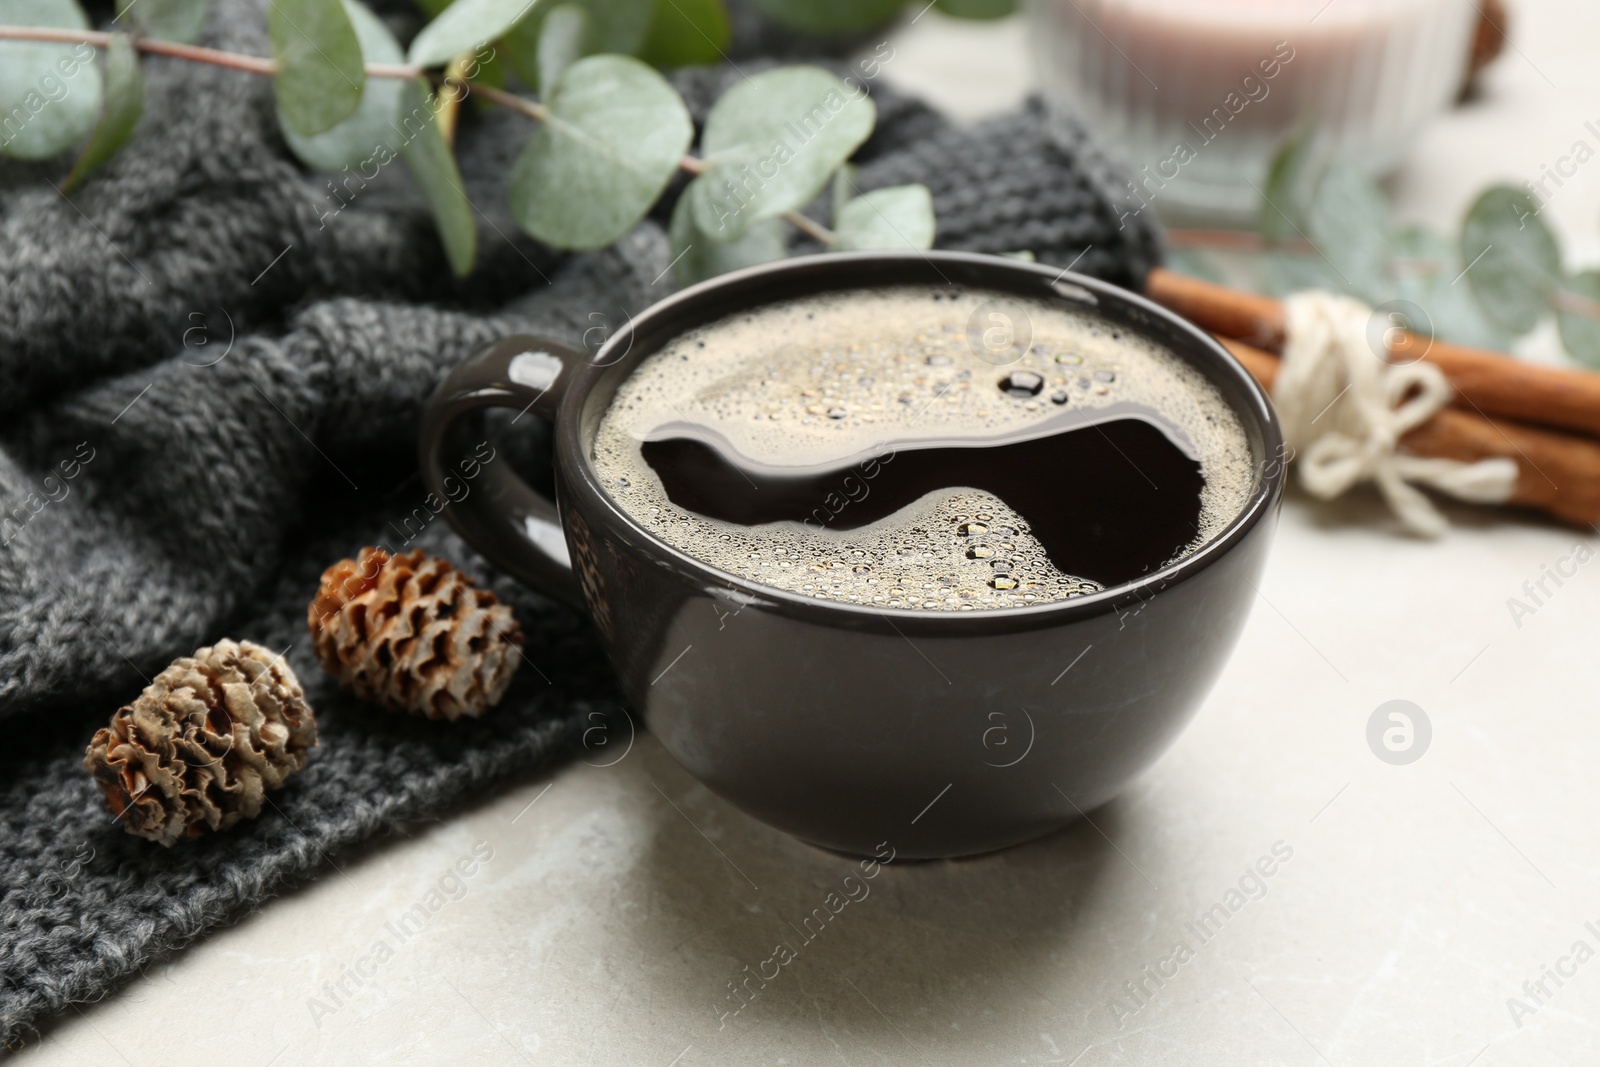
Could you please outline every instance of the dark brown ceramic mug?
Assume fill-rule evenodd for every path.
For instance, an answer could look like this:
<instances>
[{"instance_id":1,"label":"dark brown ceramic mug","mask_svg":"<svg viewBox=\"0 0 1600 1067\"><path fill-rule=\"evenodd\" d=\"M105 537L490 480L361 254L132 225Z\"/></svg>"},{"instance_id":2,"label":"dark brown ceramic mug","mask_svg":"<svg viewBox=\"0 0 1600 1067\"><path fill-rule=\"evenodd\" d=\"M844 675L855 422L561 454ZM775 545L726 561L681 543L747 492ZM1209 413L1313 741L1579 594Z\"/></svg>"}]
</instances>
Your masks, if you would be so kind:
<instances>
[{"instance_id":1,"label":"dark brown ceramic mug","mask_svg":"<svg viewBox=\"0 0 1600 1067\"><path fill-rule=\"evenodd\" d=\"M754 816L816 844L865 856L886 842L902 857L949 857L996 849L1048 832L1111 798L1170 744L1207 694L1243 627L1268 550L1282 487L1282 438L1272 407L1257 383L1210 336L1134 294L1089 278L1019 261L958 253L867 253L802 257L738 272L684 290L644 311L591 356L536 337L510 337L485 349L448 376L426 406L419 445L424 481L440 499L452 499L447 474L483 435L473 427L488 406L516 408L554 423L556 501L544 499L501 462L485 465L471 493L443 513L465 539L510 575L591 614L632 705L665 748L704 784ZM1125 331L1154 340L1202 372L1241 416L1254 466L1250 501L1221 534L1185 559L1137 581L1082 598L1038 606L962 613L877 608L819 600L754 584L712 567L658 540L607 496L590 461L597 426L620 382L643 360L683 332L759 304L883 285L947 285L1003 291L1091 310Z\"/></svg>"}]
</instances>

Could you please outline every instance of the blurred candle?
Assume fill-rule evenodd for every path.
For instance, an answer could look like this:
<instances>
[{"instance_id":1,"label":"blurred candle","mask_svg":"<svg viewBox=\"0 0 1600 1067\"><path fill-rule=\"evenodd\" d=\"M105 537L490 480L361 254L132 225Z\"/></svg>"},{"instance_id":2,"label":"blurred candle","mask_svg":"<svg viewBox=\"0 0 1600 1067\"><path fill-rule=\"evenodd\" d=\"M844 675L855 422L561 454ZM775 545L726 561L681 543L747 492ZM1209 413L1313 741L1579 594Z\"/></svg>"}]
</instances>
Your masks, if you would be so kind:
<instances>
[{"instance_id":1,"label":"blurred candle","mask_svg":"<svg viewBox=\"0 0 1600 1067\"><path fill-rule=\"evenodd\" d=\"M1271 155L1303 119L1314 129L1322 148L1379 175L1395 167L1423 123L1448 105L1461 85L1477 15L1474 0L1031 0L1038 75L1051 103L1086 120L1139 175L1134 204L1151 206L1170 217L1201 216L1234 221L1254 214Z\"/></svg>"}]
</instances>

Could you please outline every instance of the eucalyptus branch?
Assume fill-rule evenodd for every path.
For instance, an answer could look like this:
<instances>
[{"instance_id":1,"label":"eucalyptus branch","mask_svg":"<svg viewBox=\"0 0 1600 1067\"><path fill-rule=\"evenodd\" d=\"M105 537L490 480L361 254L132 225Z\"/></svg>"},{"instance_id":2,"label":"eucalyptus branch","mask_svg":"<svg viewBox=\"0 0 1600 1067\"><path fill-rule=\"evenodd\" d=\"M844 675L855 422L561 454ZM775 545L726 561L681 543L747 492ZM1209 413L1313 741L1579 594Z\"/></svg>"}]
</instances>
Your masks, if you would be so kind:
<instances>
[{"instance_id":1,"label":"eucalyptus branch","mask_svg":"<svg viewBox=\"0 0 1600 1067\"><path fill-rule=\"evenodd\" d=\"M46 160L77 146L78 156L62 188L70 188L124 147L140 122L145 96L140 54L164 56L273 78L279 124L287 148L309 168L337 178L327 184L342 208L389 160L401 158L428 202L452 271L465 277L476 259L477 230L452 148L462 100L472 93L540 124L509 173L507 204L522 230L556 249L593 249L613 244L656 207L678 173L691 175L695 206L681 199L666 227L677 277L685 284L788 254L782 221L827 248L928 248L933 244L935 222L929 190L913 183L850 197L838 178L849 157L869 137L876 115L871 101L822 68L801 65L762 72L714 103L705 125L725 132L701 143L711 159L690 155L696 126L680 94L657 70L637 57L600 50L586 56L570 19L548 19L535 43L510 33L529 6L525 0L475 0L473 18L464 20L454 8L425 25L405 48L361 0L274 0L268 19L274 42L271 56L250 55L184 43L199 33L209 0L171 0L181 18L169 19L168 39L71 27L78 0L28 0L54 11L67 26L0 26L0 70L20 61L49 68L30 43L79 46L57 64L65 76L97 58L84 45L106 54L100 77L87 89L92 107L46 108L56 96L14 78L1 86L0 155ZM547 70L542 101L473 80L499 49L525 83L548 52L560 70ZM755 177L722 161L748 158L779 145L757 168L764 175L772 162L789 169L784 182L761 187L760 209L721 176L736 168L746 183ZM701 195L724 217L746 207L763 215L744 228L701 224ZM799 212L833 178L835 187L832 229ZM325 21L312 51L285 50L281 39L318 18ZM814 114L827 101L826 118L798 145L790 143L792 116ZM682 62L702 56L680 48L670 53ZM699 23L687 28L720 49Z\"/></svg>"},{"instance_id":2,"label":"eucalyptus branch","mask_svg":"<svg viewBox=\"0 0 1600 1067\"><path fill-rule=\"evenodd\" d=\"M263 75L276 75L279 66L273 59L140 36L126 35L135 48L144 53L165 56ZM73 44L81 42L104 50L118 34L105 32L52 27L0 26L0 40L18 40ZM366 64L364 69L367 76L411 80L423 73L419 67L403 64Z\"/></svg>"},{"instance_id":3,"label":"eucalyptus branch","mask_svg":"<svg viewBox=\"0 0 1600 1067\"><path fill-rule=\"evenodd\" d=\"M513 110L542 123L551 121L550 111L543 104L500 89L475 83L461 83L470 91L497 105ZM837 239L837 235L830 229L796 211L789 211L780 216L788 223L825 246L831 246ZM690 155L683 155L678 162L679 169L692 176L698 176L708 169L704 160Z\"/></svg>"},{"instance_id":4,"label":"eucalyptus branch","mask_svg":"<svg viewBox=\"0 0 1600 1067\"><path fill-rule=\"evenodd\" d=\"M836 241L836 236L833 231L796 211L785 212L781 217L799 230L825 246L830 246Z\"/></svg>"},{"instance_id":5,"label":"eucalyptus branch","mask_svg":"<svg viewBox=\"0 0 1600 1067\"><path fill-rule=\"evenodd\" d=\"M1346 159L1326 159L1307 126L1283 143L1269 169L1255 232L1171 228L1166 235L1177 269L1215 278L1247 271L1254 275L1252 288L1275 295L1302 289L1325 289L1354 296L1377 308L1377 314L1406 322L1412 330L1455 343L1510 352L1517 341L1553 318L1563 346L1574 360L1600 370L1600 270L1571 270L1565 264L1560 242L1541 217L1549 192L1542 183L1490 186L1469 206L1456 235L1393 219L1383 191L1369 175ZM1208 258L1212 252L1230 254L1219 262Z\"/></svg>"},{"instance_id":6,"label":"eucalyptus branch","mask_svg":"<svg viewBox=\"0 0 1600 1067\"><path fill-rule=\"evenodd\" d=\"M478 95L495 104L520 113L542 123L548 123L552 117L549 109L540 103L494 87L471 82L461 83L470 93Z\"/></svg>"},{"instance_id":7,"label":"eucalyptus branch","mask_svg":"<svg viewBox=\"0 0 1600 1067\"><path fill-rule=\"evenodd\" d=\"M139 51L263 75L276 75L278 63L273 59L134 35L129 40ZM500 89L463 80L455 62L451 64L443 79L444 84L463 88L491 102L518 112L542 123L550 121L550 112L543 104ZM82 43L103 49L108 47L116 33L48 27L0 26L0 40L26 40L57 43ZM838 239L833 231L796 211L789 211L780 216L803 233L825 246L830 246ZM366 76L411 80L424 73L421 68L406 64L364 64ZM685 154L679 161L679 168L690 175L699 175L707 169L703 160ZM447 143L452 139L455 114L451 107L439 116L441 129ZM453 94L446 105L458 103L460 96Z\"/></svg>"},{"instance_id":8,"label":"eucalyptus branch","mask_svg":"<svg viewBox=\"0 0 1600 1067\"><path fill-rule=\"evenodd\" d=\"M1551 303L1556 310L1593 320L1600 321L1600 302L1558 287L1552 294Z\"/></svg>"}]
</instances>

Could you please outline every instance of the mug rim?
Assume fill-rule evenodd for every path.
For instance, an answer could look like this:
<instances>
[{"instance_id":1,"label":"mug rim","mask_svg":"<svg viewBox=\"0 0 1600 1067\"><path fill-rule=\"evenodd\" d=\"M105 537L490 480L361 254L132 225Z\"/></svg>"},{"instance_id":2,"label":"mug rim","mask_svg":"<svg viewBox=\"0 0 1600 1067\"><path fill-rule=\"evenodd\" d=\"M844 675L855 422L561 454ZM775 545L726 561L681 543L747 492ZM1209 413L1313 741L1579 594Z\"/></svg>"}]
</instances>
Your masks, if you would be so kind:
<instances>
[{"instance_id":1,"label":"mug rim","mask_svg":"<svg viewBox=\"0 0 1600 1067\"><path fill-rule=\"evenodd\" d=\"M1026 261L976 253L941 251L824 253L792 257L731 272L691 285L653 304L612 334L569 382L557 414L555 434L560 504L565 508L578 498L587 521L603 514L605 524L625 530L636 547L647 546L652 557L691 578L728 589L788 614L835 626L887 620L896 628L928 636L957 636L973 630L994 633L1052 627L1111 612L1132 602L1145 602L1217 562L1271 513L1281 497L1286 464L1266 464L1264 458L1282 453L1283 437L1278 417L1265 389L1219 342L1193 324L1137 293L1095 278ZM997 280L992 288L1018 292L997 279L1045 280L1063 301L1074 291L1087 294L1095 307L1102 298L1120 302L1163 323L1192 343L1192 355L1157 337L1148 337L1197 369L1215 386L1219 377L1232 380L1235 395L1223 400L1262 435L1263 460L1251 460L1259 475L1248 501L1220 532L1197 550L1136 580L1068 600L965 612L891 607L822 599L762 584L715 567L665 542L622 508L601 484L581 431L583 408L597 385L626 362L638 335L682 315L714 293L789 276L814 276L838 267L860 269L870 264L883 265L886 277L869 287L916 284L893 275L896 267L946 265ZM748 302L750 308L827 290L849 291L850 284L805 288ZM982 281L951 283L982 289ZM676 337L695 326L665 331ZM1048 290L1033 298L1050 299Z\"/></svg>"}]
</instances>

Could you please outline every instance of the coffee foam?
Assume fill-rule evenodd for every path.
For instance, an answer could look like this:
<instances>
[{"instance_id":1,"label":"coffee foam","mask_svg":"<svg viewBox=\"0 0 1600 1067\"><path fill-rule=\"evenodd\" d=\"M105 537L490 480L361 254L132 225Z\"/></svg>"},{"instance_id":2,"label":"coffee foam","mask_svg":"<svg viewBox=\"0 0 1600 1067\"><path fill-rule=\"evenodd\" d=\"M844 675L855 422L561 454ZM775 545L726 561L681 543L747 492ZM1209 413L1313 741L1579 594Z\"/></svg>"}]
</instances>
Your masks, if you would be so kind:
<instances>
[{"instance_id":1,"label":"coffee foam","mask_svg":"<svg viewBox=\"0 0 1600 1067\"><path fill-rule=\"evenodd\" d=\"M592 454L603 486L624 510L670 545L740 579L813 597L892 608L980 610L1054 602L1100 591L1097 583L1056 569L1019 514L989 492L959 487L936 492L878 522L850 530L831 529L825 521L739 526L706 518L673 505L638 447L670 424L710 426L741 455L764 465L811 467L887 450L908 439L983 440L1014 436L1074 408L1088 417L1112 405L1144 408L1201 467L1205 482L1196 537L1174 559L1182 558L1215 537L1242 510L1254 486L1254 470L1240 418L1204 376L1160 346L1120 330L1091 313L984 290L889 287L795 300L754 309L686 333L647 359L622 383L599 427ZM842 515L853 495L843 486L830 512ZM996 384L1010 375L1017 396Z\"/></svg>"}]
</instances>

